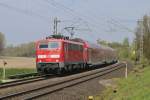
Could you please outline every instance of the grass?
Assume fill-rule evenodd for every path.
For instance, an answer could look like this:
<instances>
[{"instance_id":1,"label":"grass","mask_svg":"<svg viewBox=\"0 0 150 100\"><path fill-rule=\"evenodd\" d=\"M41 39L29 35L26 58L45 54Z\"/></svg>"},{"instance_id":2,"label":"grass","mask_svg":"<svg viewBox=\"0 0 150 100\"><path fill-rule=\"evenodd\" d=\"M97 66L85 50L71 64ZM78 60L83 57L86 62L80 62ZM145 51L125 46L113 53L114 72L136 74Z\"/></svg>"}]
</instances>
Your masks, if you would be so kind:
<instances>
[{"instance_id":1,"label":"grass","mask_svg":"<svg viewBox=\"0 0 150 100\"><path fill-rule=\"evenodd\" d=\"M117 87L115 89L111 88L106 89L106 92L105 90L102 96L103 100L150 100L150 66L148 66L143 68L141 67L142 68L137 68L129 75L127 79L119 79L117 82Z\"/></svg>"},{"instance_id":2,"label":"grass","mask_svg":"<svg viewBox=\"0 0 150 100\"><path fill-rule=\"evenodd\" d=\"M11 75L22 74L29 73L36 72L36 69L34 69L28 68L30 69L24 68L20 69L16 68L7 68L6 71L6 77L10 76ZM4 69L0 68L0 81L2 78L3 70Z\"/></svg>"}]
</instances>

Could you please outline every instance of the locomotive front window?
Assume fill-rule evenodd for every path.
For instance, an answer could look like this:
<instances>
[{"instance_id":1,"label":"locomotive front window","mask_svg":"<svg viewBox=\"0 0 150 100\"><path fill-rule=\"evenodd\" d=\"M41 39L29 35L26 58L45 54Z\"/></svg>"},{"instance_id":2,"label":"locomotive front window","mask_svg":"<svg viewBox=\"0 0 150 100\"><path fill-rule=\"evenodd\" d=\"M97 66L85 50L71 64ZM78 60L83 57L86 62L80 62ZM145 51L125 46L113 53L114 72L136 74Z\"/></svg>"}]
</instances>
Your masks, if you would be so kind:
<instances>
[{"instance_id":1,"label":"locomotive front window","mask_svg":"<svg viewBox=\"0 0 150 100\"><path fill-rule=\"evenodd\" d=\"M46 43L43 43L39 44L39 48L42 49L55 49L59 48L59 42L50 42Z\"/></svg>"},{"instance_id":2,"label":"locomotive front window","mask_svg":"<svg viewBox=\"0 0 150 100\"><path fill-rule=\"evenodd\" d=\"M47 49L48 48L48 44L40 44L39 47L41 49Z\"/></svg>"},{"instance_id":3,"label":"locomotive front window","mask_svg":"<svg viewBox=\"0 0 150 100\"><path fill-rule=\"evenodd\" d=\"M59 43L57 42L49 42L49 46L47 46L51 49L59 48Z\"/></svg>"}]
</instances>

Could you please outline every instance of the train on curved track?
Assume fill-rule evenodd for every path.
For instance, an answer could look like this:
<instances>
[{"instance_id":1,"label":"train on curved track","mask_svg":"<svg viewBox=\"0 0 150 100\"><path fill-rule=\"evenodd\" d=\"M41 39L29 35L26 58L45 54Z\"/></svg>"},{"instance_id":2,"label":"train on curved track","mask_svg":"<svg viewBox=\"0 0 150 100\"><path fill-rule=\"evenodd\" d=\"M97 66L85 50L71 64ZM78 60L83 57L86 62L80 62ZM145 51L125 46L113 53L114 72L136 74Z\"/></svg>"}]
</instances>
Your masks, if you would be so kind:
<instances>
[{"instance_id":1,"label":"train on curved track","mask_svg":"<svg viewBox=\"0 0 150 100\"><path fill-rule=\"evenodd\" d=\"M100 64L105 63L112 63L117 62L117 54L115 50L109 47L102 46L95 44L93 44L84 40L78 38L74 39L69 39L69 37L65 37L61 35L54 35L50 36L45 38L47 39L40 40L36 42L36 67L38 72L46 74L49 73L59 74L70 71L73 71L77 69L85 69L92 65Z\"/></svg>"}]
</instances>

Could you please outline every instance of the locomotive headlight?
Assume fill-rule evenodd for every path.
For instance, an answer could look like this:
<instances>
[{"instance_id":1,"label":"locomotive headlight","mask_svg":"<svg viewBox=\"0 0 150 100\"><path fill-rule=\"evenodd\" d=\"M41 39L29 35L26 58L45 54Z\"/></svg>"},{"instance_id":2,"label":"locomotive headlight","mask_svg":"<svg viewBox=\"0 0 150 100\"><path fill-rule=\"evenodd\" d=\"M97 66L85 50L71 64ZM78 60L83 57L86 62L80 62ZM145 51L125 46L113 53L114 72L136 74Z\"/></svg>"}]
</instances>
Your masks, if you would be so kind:
<instances>
[{"instance_id":1,"label":"locomotive headlight","mask_svg":"<svg viewBox=\"0 0 150 100\"><path fill-rule=\"evenodd\" d=\"M38 55L38 58L46 58L46 55Z\"/></svg>"},{"instance_id":2,"label":"locomotive headlight","mask_svg":"<svg viewBox=\"0 0 150 100\"><path fill-rule=\"evenodd\" d=\"M60 58L60 55L49 55L51 59L52 58Z\"/></svg>"}]
</instances>

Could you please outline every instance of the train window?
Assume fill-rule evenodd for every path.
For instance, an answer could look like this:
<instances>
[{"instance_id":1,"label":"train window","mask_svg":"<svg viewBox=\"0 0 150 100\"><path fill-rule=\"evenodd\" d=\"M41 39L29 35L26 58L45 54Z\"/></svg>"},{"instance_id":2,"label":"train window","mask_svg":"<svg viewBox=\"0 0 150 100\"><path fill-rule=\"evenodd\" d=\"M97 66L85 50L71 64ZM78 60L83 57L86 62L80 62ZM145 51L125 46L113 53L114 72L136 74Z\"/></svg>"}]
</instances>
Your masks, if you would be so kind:
<instances>
[{"instance_id":1,"label":"train window","mask_svg":"<svg viewBox=\"0 0 150 100\"><path fill-rule=\"evenodd\" d=\"M68 42L67 47L68 45L68 50L71 50L70 44Z\"/></svg>"},{"instance_id":2,"label":"train window","mask_svg":"<svg viewBox=\"0 0 150 100\"><path fill-rule=\"evenodd\" d=\"M71 44L71 49L74 50L75 50L75 45L73 44Z\"/></svg>"},{"instance_id":3,"label":"train window","mask_svg":"<svg viewBox=\"0 0 150 100\"><path fill-rule=\"evenodd\" d=\"M69 43L68 46L68 50L74 50L73 45L74 44Z\"/></svg>"},{"instance_id":4,"label":"train window","mask_svg":"<svg viewBox=\"0 0 150 100\"><path fill-rule=\"evenodd\" d=\"M79 51L83 51L83 46L82 45L74 44L69 43L68 46L68 50Z\"/></svg>"},{"instance_id":5,"label":"train window","mask_svg":"<svg viewBox=\"0 0 150 100\"><path fill-rule=\"evenodd\" d=\"M47 49L48 48L48 44L40 44L39 47L41 49Z\"/></svg>"},{"instance_id":6,"label":"train window","mask_svg":"<svg viewBox=\"0 0 150 100\"><path fill-rule=\"evenodd\" d=\"M42 49L52 49L59 48L59 42L51 42L47 43L43 43L39 44L39 48Z\"/></svg>"},{"instance_id":7,"label":"train window","mask_svg":"<svg viewBox=\"0 0 150 100\"><path fill-rule=\"evenodd\" d=\"M49 46L47 46L51 49L59 48L59 43L57 42L49 42Z\"/></svg>"}]
</instances>

